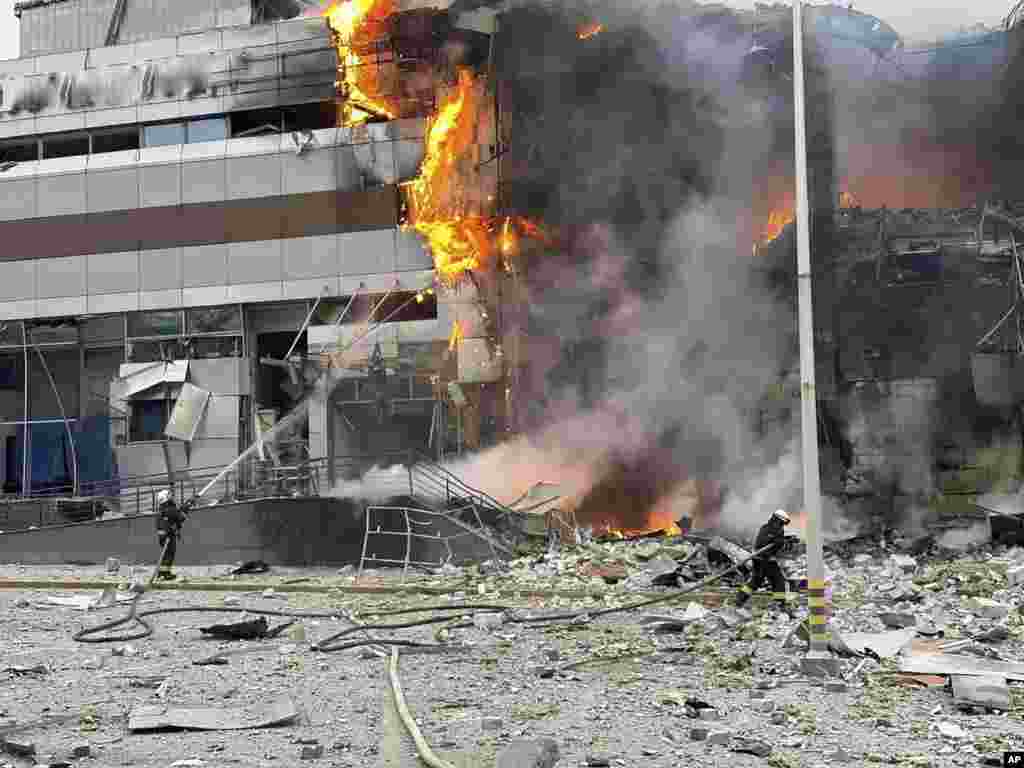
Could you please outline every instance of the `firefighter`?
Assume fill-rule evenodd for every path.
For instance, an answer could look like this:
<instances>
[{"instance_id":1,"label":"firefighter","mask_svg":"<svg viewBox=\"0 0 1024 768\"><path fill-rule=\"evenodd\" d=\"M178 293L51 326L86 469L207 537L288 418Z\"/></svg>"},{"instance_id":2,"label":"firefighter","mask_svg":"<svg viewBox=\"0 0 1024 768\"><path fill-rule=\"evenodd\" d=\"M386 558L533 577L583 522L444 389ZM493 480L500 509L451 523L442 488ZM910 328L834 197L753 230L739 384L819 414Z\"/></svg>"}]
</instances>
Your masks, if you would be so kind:
<instances>
[{"instance_id":1,"label":"firefighter","mask_svg":"<svg viewBox=\"0 0 1024 768\"><path fill-rule=\"evenodd\" d=\"M792 618L795 614L790 604L786 586L786 581L781 567L775 557L786 543L785 526L790 523L790 517L784 510L780 509L774 512L766 523L759 529L754 546L755 552L768 547L765 551L753 558L749 584L741 586L737 600L738 606L743 606L764 581L770 582L773 598L783 611Z\"/></svg>"},{"instance_id":2,"label":"firefighter","mask_svg":"<svg viewBox=\"0 0 1024 768\"><path fill-rule=\"evenodd\" d=\"M172 580L176 578L172 571L176 551L177 541L180 537L182 525L185 520L189 506L188 502L181 508L175 503L171 490L163 489L157 495L158 510L157 517L157 526L158 542L162 555L160 560L157 578L164 580Z\"/></svg>"}]
</instances>

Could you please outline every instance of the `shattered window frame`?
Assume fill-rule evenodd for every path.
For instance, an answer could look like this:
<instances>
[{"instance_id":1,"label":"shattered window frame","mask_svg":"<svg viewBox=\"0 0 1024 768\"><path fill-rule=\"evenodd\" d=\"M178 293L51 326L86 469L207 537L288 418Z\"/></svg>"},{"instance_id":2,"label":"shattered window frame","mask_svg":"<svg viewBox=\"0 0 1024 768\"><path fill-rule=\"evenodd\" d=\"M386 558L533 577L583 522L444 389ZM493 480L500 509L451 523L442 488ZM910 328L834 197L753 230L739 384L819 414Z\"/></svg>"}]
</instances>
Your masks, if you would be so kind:
<instances>
[{"instance_id":1,"label":"shattered window frame","mask_svg":"<svg viewBox=\"0 0 1024 768\"><path fill-rule=\"evenodd\" d=\"M165 341L175 337L181 337L183 333L184 322L182 310L150 310L148 311L128 313L128 321L126 338L130 340L148 340L153 339ZM172 317L176 318L174 330L160 331L155 323L148 327L135 324L147 321L159 321L161 317L167 322Z\"/></svg>"},{"instance_id":2,"label":"shattered window frame","mask_svg":"<svg viewBox=\"0 0 1024 768\"><path fill-rule=\"evenodd\" d=\"M209 307L193 308L185 310L185 334L189 336L222 335L229 335L234 336L242 333L242 306L236 304Z\"/></svg>"}]
</instances>

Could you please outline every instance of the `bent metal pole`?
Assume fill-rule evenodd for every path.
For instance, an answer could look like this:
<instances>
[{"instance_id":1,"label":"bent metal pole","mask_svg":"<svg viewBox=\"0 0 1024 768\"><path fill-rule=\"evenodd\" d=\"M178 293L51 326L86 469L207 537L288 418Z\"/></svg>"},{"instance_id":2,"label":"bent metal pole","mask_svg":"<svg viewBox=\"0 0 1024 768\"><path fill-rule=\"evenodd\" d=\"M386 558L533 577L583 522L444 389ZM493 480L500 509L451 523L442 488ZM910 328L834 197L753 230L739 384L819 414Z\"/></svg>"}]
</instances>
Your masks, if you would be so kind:
<instances>
[{"instance_id":1,"label":"bent metal pole","mask_svg":"<svg viewBox=\"0 0 1024 768\"><path fill-rule=\"evenodd\" d=\"M814 660L827 658L829 640L821 526L821 505L818 448L810 239L806 126L802 0L794 0L793 11L794 85L795 149L797 197L796 201L799 341L801 388L801 422L804 506L807 517L806 539L808 568L807 572L810 620L810 649L808 661L813 667Z\"/></svg>"}]
</instances>

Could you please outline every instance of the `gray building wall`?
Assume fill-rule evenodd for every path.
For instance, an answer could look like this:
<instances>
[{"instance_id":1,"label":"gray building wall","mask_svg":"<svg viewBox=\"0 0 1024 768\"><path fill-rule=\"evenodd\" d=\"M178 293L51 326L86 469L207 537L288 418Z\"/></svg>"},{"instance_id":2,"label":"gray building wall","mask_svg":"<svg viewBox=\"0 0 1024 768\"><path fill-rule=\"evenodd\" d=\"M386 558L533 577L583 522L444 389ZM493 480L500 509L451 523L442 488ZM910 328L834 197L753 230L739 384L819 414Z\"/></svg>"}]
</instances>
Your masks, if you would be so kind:
<instances>
[{"instance_id":1,"label":"gray building wall","mask_svg":"<svg viewBox=\"0 0 1024 768\"><path fill-rule=\"evenodd\" d=\"M20 33L22 56L103 46L117 0L25 0L14 5L21 20ZM133 0L126 4L117 42L128 43L169 37L179 34L216 28L248 24L251 17L250 0Z\"/></svg>"}]
</instances>

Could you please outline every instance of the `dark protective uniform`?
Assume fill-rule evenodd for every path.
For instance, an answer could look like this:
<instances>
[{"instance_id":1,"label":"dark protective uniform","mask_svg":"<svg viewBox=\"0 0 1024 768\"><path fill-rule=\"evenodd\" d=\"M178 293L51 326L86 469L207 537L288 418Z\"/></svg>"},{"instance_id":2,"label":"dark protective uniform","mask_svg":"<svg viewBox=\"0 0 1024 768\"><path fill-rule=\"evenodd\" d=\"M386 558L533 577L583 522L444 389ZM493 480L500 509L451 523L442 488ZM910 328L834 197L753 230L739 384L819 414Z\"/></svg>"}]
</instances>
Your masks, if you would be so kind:
<instances>
[{"instance_id":1,"label":"dark protective uniform","mask_svg":"<svg viewBox=\"0 0 1024 768\"><path fill-rule=\"evenodd\" d=\"M173 578L172 570L176 551L177 541L180 537L182 525L186 518L185 512L171 499L163 503L159 506L156 524L157 526L158 541L162 554L159 566L158 578L165 579Z\"/></svg>"},{"instance_id":2,"label":"dark protective uniform","mask_svg":"<svg viewBox=\"0 0 1024 768\"><path fill-rule=\"evenodd\" d=\"M788 613L792 613L789 595L786 588L786 581L781 567L775 558L786 543L785 526L783 521L774 516L759 529L754 546L755 552L767 547L766 551L755 557L752 562L750 582L739 589L738 603L742 606L749 600L754 591L758 590L764 581L769 581L773 599Z\"/></svg>"}]
</instances>

